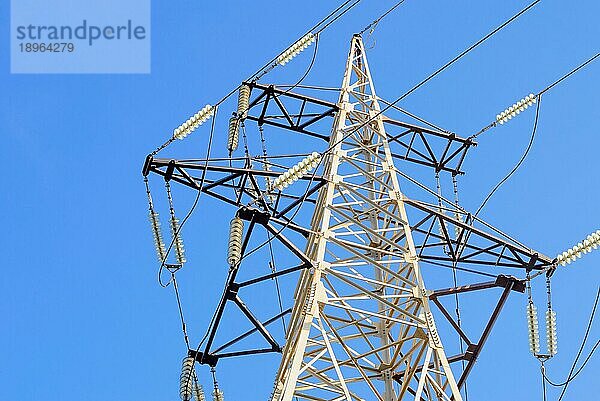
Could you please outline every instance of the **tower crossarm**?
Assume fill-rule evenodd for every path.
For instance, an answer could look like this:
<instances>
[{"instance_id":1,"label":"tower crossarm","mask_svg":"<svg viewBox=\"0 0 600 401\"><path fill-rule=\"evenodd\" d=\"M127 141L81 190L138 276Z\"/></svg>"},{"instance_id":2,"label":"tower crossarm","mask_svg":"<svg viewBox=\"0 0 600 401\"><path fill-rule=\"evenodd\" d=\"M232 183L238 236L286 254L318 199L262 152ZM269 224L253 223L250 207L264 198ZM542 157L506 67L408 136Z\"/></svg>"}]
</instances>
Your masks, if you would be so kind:
<instances>
[{"instance_id":1,"label":"tower crossarm","mask_svg":"<svg viewBox=\"0 0 600 401\"><path fill-rule=\"evenodd\" d=\"M339 112L341 106L337 103L298 93L272 85L264 85L256 83L243 83L252 89L246 119L261 125L265 124L314 137L330 142L330 135L324 131L329 129L330 123L323 124L324 120L335 117ZM461 169L468 150L477 144L471 139L461 137L454 133L426 127L391 118L382 113L381 115L386 131L387 139L390 145L391 154L394 159L429 167L437 171L444 171L454 174L464 174Z\"/></svg>"},{"instance_id":2,"label":"tower crossarm","mask_svg":"<svg viewBox=\"0 0 600 401\"><path fill-rule=\"evenodd\" d=\"M469 213L454 206L448 206L442 210L438 207L420 201L404 198L405 204L415 218L411 228L415 240L418 257L423 261L468 264L484 267L499 268L519 268L525 270L542 270L553 266L554 260L539 252L527 247L495 228L479 219L475 218Z\"/></svg>"}]
</instances>

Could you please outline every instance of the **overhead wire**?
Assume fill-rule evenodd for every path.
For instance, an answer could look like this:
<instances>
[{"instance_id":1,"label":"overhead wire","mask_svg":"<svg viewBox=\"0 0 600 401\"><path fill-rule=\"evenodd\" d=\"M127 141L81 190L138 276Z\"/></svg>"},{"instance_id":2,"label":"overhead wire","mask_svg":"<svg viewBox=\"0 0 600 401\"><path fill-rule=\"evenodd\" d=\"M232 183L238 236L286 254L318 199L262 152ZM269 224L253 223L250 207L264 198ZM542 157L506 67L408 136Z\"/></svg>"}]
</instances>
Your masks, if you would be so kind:
<instances>
[{"instance_id":1,"label":"overhead wire","mask_svg":"<svg viewBox=\"0 0 600 401\"><path fill-rule=\"evenodd\" d=\"M404 3L405 0L400 0L393 6L369 24L361 31L357 34L361 35L371 28L375 28L379 22L392 12L403 3Z\"/></svg>"},{"instance_id":2,"label":"overhead wire","mask_svg":"<svg viewBox=\"0 0 600 401\"><path fill-rule=\"evenodd\" d=\"M322 32L344 15L347 12L357 5L362 0L356 0L351 4L342 12L333 18L323 26L317 29L317 30L313 33L318 34ZM344 7L350 1L346 1L343 5ZM337 8L341 10L341 6Z\"/></svg>"},{"instance_id":3,"label":"overhead wire","mask_svg":"<svg viewBox=\"0 0 600 401\"><path fill-rule=\"evenodd\" d=\"M582 353L588 338L592 325L597 308L598 303L600 296L600 286L598 288L594 303L582 342L579 349L576 357L573 363L565 381L564 386L558 398L558 401L561 401L565 394L569 384L574 378L573 373L575 369L577 363ZM586 360L586 364L589 358L589 356Z\"/></svg>"},{"instance_id":4,"label":"overhead wire","mask_svg":"<svg viewBox=\"0 0 600 401\"><path fill-rule=\"evenodd\" d=\"M540 95L537 102L536 107L535 118L531 135L527 146L524 152L519 160L506 176L499 181L488 194L477 209L473 216L478 216L487 203L502 185L516 173L527 157L533 145L537 130L538 124L540 107L541 103L541 95Z\"/></svg>"},{"instance_id":5,"label":"overhead wire","mask_svg":"<svg viewBox=\"0 0 600 401\"><path fill-rule=\"evenodd\" d=\"M600 57L600 52L597 53L569 71L554 81L536 94L536 98L540 98L544 94L549 91L562 82L582 69L591 63L599 57ZM469 137L469 139L474 139L490 129L497 126L498 122L495 120L474 134Z\"/></svg>"},{"instance_id":6,"label":"overhead wire","mask_svg":"<svg viewBox=\"0 0 600 401\"><path fill-rule=\"evenodd\" d=\"M178 287L176 279L175 272L171 272L174 291L176 297L182 328L184 339L185 342L188 349L189 349L190 342L189 344L189 338L187 333L187 329L184 316Z\"/></svg>"},{"instance_id":7,"label":"overhead wire","mask_svg":"<svg viewBox=\"0 0 600 401\"><path fill-rule=\"evenodd\" d=\"M292 90L302 83L307 76L308 76L311 71L313 67L318 53L319 37L317 34L315 41L315 44L313 53L312 58L307 69L306 70L299 80L293 85L286 90L283 94L290 92ZM280 96L282 95L277 95Z\"/></svg>"},{"instance_id":8,"label":"overhead wire","mask_svg":"<svg viewBox=\"0 0 600 401\"><path fill-rule=\"evenodd\" d=\"M279 281L279 277L274 277L274 279L279 308L279 313L283 314L283 304L280 287ZM269 247L270 259L269 263L271 272L274 274L277 272L272 244L273 243L269 242ZM287 330L284 316L282 315L281 320L284 334ZM268 233L269 240L271 233Z\"/></svg>"},{"instance_id":9,"label":"overhead wire","mask_svg":"<svg viewBox=\"0 0 600 401\"><path fill-rule=\"evenodd\" d=\"M262 147L263 157L263 167L265 171L270 171L270 167L267 161L268 156L266 144L266 140L264 134L263 126L259 125L260 139ZM283 305L279 282L279 278L275 275L274 280L279 307L279 311L283 315ZM269 242L269 249L270 257L269 266L272 273L275 274L277 270L275 260L272 244L273 243ZM311 64L304 75L298 82L301 82L305 78L312 67L317 52L315 51ZM286 326L284 316L282 315L281 320L284 333L286 332ZM267 188L271 188L271 181L270 177L266 177L266 184ZM268 239L270 239L270 233L267 232Z\"/></svg>"},{"instance_id":10,"label":"overhead wire","mask_svg":"<svg viewBox=\"0 0 600 401\"><path fill-rule=\"evenodd\" d=\"M420 262L425 264L429 264L437 267L441 267L449 269L461 271L478 275L491 278L497 278L497 275L492 274L477 270L451 265L444 264L439 262L435 262L431 260L421 260Z\"/></svg>"},{"instance_id":11,"label":"overhead wire","mask_svg":"<svg viewBox=\"0 0 600 401\"><path fill-rule=\"evenodd\" d=\"M540 106L541 104L541 96L539 96L536 106L536 111L534 123L531 136L528 144L523 154L520 159L507 175L503 179L498 182L494 188L490 191L486 197L482 202L474 214L472 215L475 220L478 216L487 203L496 192L520 167L527 157L530 151L534 141L537 130ZM462 254L471 235L471 232L468 232L465 236L464 242L465 246L459 251L459 255Z\"/></svg>"},{"instance_id":12,"label":"overhead wire","mask_svg":"<svg viewBox=\"0 0 600 401\"><path fill-rule=\"evenodd\" d=\"M327 87L312 85L301 85L297 84L291 85L287 84L285 85L279 84L275 86L282 88L286 88L294 86L303 89L310 89L328 91L334 91L338 92L342 89L341 88L331 87Z\"/></svg>"},{"instance_id":13,"label":"overhead wire","mask_svg":"<svg viewBox=\"0 0 600 401\"><path fill-rule=\"evenodd\" d=\"M549 85L538 93L538 95L541 95L545 93L550 90L563 81L579 71L589 64L593 62L596 58L600 57L600 52L599 52L581 64L564 75Z\"/></svg>"}]
</instances>

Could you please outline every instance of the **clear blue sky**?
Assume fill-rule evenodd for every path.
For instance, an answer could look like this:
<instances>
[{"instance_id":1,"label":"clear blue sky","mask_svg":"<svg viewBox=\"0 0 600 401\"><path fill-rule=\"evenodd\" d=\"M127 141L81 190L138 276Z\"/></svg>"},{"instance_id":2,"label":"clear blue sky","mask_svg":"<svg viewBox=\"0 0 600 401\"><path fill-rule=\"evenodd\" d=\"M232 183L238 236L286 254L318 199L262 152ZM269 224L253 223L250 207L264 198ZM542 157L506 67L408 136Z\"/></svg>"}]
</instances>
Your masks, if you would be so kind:
<instances>
[{"instance_id":1,"label":"clear blue sky","mask_svg":"<svg viewBox=\"0 0 600 401\"><path fill-rule=\"evenodd\" d=\"M152 72L148 75L10 75L8 0L0 5L0 126L3 169L0 202L3 229L2 246L4 276L0 282L1 331L0 400L177 400L180 363L185 351L172 289L162 289L156 284L155 256L147 220L147 206L140 170L145 155L170 135L172 129L208 102L214 102L306 30L339 2L302 1L298 2L266 1L242 2L152 2ZM527 162L491 201L481 217L551 257L599 228L597 159L599 150L600 66L597 62L544 95L537 138ZM600 4L592 0L572 2L544 0L536 8L401 103L406 108L465 137L492 121L497 113L526 94L537 91L598 50ZM465 1L441 2L409 0L379 25L374 34L376 46L367 53L379 96L393 99L524 6L526 1ZM538 365L528 352L523 296L512 295L469 381L470 400L541 400ZM184 233L192 271L181 284L192 342L199 341L224 281L225 230L230 215L203 201ZM556 381L564 379L579 344L600 278L598 251L554 275L554 301L558 315L559 353L548 365L548 374ZM485 194L517 161L527 143L534 116L529 111L512 122L481 137L478 148L469 154L461 182L463 206L474 210ZM306 83L330 86L339 85L351 34L360 30L394 2L365 1L322 35L316 64ZM271 390L276 360L267 356L224 363L219 369L219 379L228 400L266 399ZM591 400L596 398L600 356L596 356L568 391L566 400ZM202 157L207 137L201 133L165 152L175 157ZM265 77L263 82L294 83L309 59L305 54L286 69ZM596 322L590 336L590 345L600 336L600 322ZM199 368L200 381L209 386L209 372ZM535 287L539 307L543 306L543 287Z\"/></svg>"}]
</instances>

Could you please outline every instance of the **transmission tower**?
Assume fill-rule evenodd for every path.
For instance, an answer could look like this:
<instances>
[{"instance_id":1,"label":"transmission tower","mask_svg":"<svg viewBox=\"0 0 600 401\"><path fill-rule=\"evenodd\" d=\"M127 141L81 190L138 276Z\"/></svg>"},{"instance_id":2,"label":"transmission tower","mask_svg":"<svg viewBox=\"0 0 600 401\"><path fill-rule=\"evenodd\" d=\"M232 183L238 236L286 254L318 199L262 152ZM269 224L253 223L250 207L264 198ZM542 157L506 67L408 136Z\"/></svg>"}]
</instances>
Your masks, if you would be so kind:
<instances>
[{"instance_id":1,"label":"transmission tower","mask_svg":"<svg viewBox=\"0 0 600 401\"><path fill-rule=\"evenodd\" d=\"M241 83L237 110L228 122L227 157L200 159L164 159L152 154L144 161L143 176L155 174L165 179L177 263L165 264L166 253L149 189L150 212L159 258L174 280L185 261L169 183L176 182L231 206L233 212L229 242L228 273L223 293L203 341L195 348L188 345L185 379L195 378L191 360L213 368L224 359L279 352L282 356L271 397L272 401L311 400L462 400L461 391L510 293L524 293L531 276L551 276L559 261L566 263L598 246L600 234L594 234L579 247L554 260L524 245L419 182L395 164L419 166L454 177L462 174L462 165L468 151L476 145L472 138L464 138L435 126L422 126L387 116L391 105L377 96L360 34L352 38L337 102L306 95L301 88L259 84L257 80ZM480 334L467 333L458 317L448 312L442 298L492 289L502 290ZM246 289L300 272L291 306L267 317L244 301ZM271 272L242 277L249 256L262 247L249 250L251 239L260 232L268 237L267 245L277 244L294 264L279 270L270 262ZM262 131L266 126L319 141L322 148L311 154L267 155ZM485 276L489 279L439 289L427 284L424 266ZM219 331L230 307L237 308L253 327L236 335ZM208 106L175 131L174 138L184 137L217 110ZM257 124L264 154L252 157L246 146L246 127ZM533 354L539 355L537 316L530 318ZM283 340L273 333L273 322L289 317ZM450 335L460 338L460 351L450 353L444 345ZM191 397L191 384L182 381L182 398ZM233 157L243 134L244 157ZM549 338L549 356L555 353L555 337ZM305 47L315 39L309 34L300 40ZM215 393L222 397L215 378ZM253 345L243 341L255 337Z\"/></svg>"},{"instance_id":2,"label":"transmission tower","mask_svg":"<svg viewBox=\"0 0 600 401\"><path fill-rule=\"evenodd\" d=\"M289 401L296 397L303 399L376 399L387 401L401 399L414 387L414 398L442 398L441 393L461 399L430 309L427 294L385 130L382 116L361 38L355 35L352 40L330 143L331 153L325 158L324 173L328 184L320 191L306 253L316 266L303 272L297 291L285 348L276 381L274 401ZM397 370L403 385L396 391L392 377ZM415 370L420 366L424 367L419 373Z\"/></svg>"}]
</instances>

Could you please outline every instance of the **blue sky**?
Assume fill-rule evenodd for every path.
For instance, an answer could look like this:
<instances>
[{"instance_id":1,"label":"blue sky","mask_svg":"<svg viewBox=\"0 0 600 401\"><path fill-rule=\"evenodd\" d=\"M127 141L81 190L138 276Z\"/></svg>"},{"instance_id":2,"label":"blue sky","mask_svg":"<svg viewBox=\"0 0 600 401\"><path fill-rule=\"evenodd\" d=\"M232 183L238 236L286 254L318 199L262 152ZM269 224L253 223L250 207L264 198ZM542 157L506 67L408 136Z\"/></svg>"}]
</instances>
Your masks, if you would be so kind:
<instances>
[{"instance_id":1,"label":"blue sky","mask_svg":"<svg viewBox=\"0 0 600 401\"><path fill-rule=\"evenodd\" d=\"M330 2L214 2L154 2L152 6L152 73L145 75L10 75L8 1L0 5L0 28L4 39L0 57L0 155L5 164L0 202L3 227L4 278L0 281L0 313L3 317L0 400L176 400L180 362L185 353L173 291L157 286L155 256L147 220L147 204L140 170L145 156L168 137L174 128L205 104L217 100L298 37L338 3ZM600 65L596 62L547 93L543 99L536 141L528 159L514 177L493 197L481 217L551 257L598 229L598 198L600 192L597 175ZM530 92L535 92L598 51L600 5L596 1L560 2L547 0L403 101L401 106L465 137L491 122L498 112ZM379 96L392 100L527 4L522 1L440 2L408 0L374 30L375 47L367 54ZM524 296L512 295L469 381L470 400L541 400L539 366L528 351ZM199 341L223 286L226 231L232 213L203 198L184 233L190 263L181 285L191 341ZM559 354L547 364L548 374L558 382L565 377L580 342L599 281L600 251L556 273L553 283L553 297L558 316ZM461 178L461 201L465 208L474 210L488 191L516 163L528 141L534 114L528 111L507 125L483 135L465 163L466 175ZM327 86L339 86L351 37L394 2L365 1L322 34L315 66L305 83ZM268 397L277 360L267 356L224 362L217 373L228 400ZM596 356L567 392L566 400L592 399L600 360ZM164 151L167 157L203 157L207 131L201 131ZM287 67L266 76L261 83L292 83L301 75L310 58L305 53ZM182 212L192 201L190 192L179 190ZM540 308L545 300L542 282L533 289ZM206 368L199 368L200 380L208 387L211 379ZM592 329L589 345L600 336L598 322Z\"/></svg>"}]
</instances>

